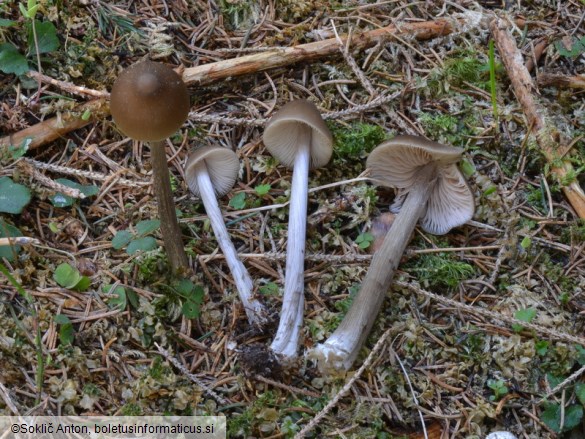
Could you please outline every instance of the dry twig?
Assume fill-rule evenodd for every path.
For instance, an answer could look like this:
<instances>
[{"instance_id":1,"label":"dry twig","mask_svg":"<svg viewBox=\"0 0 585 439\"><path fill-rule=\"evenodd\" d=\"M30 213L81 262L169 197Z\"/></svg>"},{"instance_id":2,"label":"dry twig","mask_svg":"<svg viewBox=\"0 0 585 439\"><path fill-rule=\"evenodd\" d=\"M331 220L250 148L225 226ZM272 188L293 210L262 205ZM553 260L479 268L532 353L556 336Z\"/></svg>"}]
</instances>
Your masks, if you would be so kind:
<instances>
[{"instance_id":1,"label":"dry twig","mask_svg":"<svg viewBox=\"0 0 585 439\"><path fill-rule=\"evenodd\" d=\"M534 99L533 92L535 85L525 65L521 54L507 28L509 24L502 19L496 18L490 23L490 28L504 65L506 69L516 96L523 109L527 119L527 125L533 127L537 142L546 160L551 166L551 170L559 182L565 195L580 218L585 218L585 193L576 179L567 184L563 184L563 180L574 173L574 169L569 161L561 159L563 152L560 143L560 134L552 124L548 121L546 109Z\"/></svg>"}]
</instances>

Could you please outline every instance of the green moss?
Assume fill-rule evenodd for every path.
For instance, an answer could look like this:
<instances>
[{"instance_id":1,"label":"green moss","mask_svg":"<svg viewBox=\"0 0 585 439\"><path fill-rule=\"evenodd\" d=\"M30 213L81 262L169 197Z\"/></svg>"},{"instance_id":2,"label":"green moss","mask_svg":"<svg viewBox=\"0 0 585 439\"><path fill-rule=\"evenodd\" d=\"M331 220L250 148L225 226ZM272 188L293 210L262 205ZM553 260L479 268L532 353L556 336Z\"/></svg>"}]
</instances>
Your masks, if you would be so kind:
<instances>
[{"instance_id":1,"label":"green moss","mask_svg":"<svg viewBox=\"0 0 585 439\"><path fill-rule=\"evenodd\" d=\"M386 135L382 127L375 125L359 122L355 122L348 127L334 123L328 124L334 136L334 149L335 159L342 160L352 160L365 158L372 149L385 139Z\"/></svg>"},{"instance_id":2,"label":"green moss","mask_svg":"<svg viewBox=\"0 0 585 439\"><path fill-rule=\"evenodd\" d=\"M467 263L456 260L452 253L435 254L423 255L414 261L410 262L405 265L405 269L411 273L416 275L419 281L426 287L443 287L454 288L463 280L470 278L475 275L475 271L474 267Z\"/></svg>"}]
</instances>

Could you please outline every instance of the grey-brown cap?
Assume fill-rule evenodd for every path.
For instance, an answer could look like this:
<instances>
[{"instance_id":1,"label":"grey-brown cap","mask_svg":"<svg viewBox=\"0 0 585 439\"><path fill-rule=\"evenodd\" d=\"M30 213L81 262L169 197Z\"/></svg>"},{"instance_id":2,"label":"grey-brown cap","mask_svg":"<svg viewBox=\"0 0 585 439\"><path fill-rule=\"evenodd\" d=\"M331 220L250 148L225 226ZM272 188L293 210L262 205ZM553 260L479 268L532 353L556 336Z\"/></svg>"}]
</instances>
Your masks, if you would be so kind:
<instances>
[{"instance_id":1,"label":"grey-brown cap","mask_svg":"<svg viewBox=\"0 0 585 439\"><path fill-rule=\"evenodd\" d=\"M303 137L302 132L309 129L311 133L310 152L310 168L316 168L326 165L332 156L332 137L331 133L314 104L304 99L292 101L286 104L276 113L272 117L266 125L263 136L263 141L266 147L281 163L289 168L293 166L299 141Z\"/></svg>"},{"instance_id":2,"label":"grey-brown cap","mask_svg":"<svg viewBox=\"0 0 585 439\"><path fill-rule=\"evenodd\" d=\"M201 164L205 165L216 194L219 198L229 192L237 179L240 166L237 156L232 150L224 147L212 145L205 145L197 148L190 152L184 168L185 176L188 185L191 191L197 197L200 193L197 181L196 170L197 165Z\"/></svg>"},{"instance_id":3,"label":"grey-brown cap","mask_svg":"<svg viewBox=\"0 0 585 439\"><path fill-rule=\"evenodd\" d=\"M130 66L124 70L116 80L111 91L110 110L115 122L122 132L133 139L145 141L160 141L175 133L182 125L188 116L189 106L189 96L187 88L182 79L176 72L169 67L161 63L149 61L143 61Z\"/></svg>"},{"instance_id":4,"label":"grey-brown cap","mask_svg":"<svg viewBox=\"0 0 585 439\"><path fill-rule=\"evenodd\" d=\"M427 232L439 235L447 233L452 228L463 224L472 218L475 209L473 195L468 185L456 164L464 151L460 148L440 144L421 137L404 135L396 137L381 144L372 151L367 160L367 166L370 170L370 178L379 184L400 189L399 193L391 209L395 212L399 211L401 206L416 178L417 171L430 162L436 163L438 176L428 201L426 212L421 220L421 227Z\"/></svg>"}]
</instances>

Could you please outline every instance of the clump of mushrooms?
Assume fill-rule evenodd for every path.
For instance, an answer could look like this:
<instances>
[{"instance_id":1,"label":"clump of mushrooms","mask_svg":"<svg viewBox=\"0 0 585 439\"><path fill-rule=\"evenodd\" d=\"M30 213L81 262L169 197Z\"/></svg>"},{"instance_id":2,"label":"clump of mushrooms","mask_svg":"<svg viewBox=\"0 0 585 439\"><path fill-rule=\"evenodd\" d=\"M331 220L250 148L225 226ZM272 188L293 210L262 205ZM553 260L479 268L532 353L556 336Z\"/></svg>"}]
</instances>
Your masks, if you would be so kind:
<instances>
[{"instance_id":1,"label":"clump of mushrooms","mask_svg":"<svg viewBox=\"0 0 585 439\"><path fill-rule=\"evenodd\" d=\"M215 235L232 275L250 325L260 328L267 324L267 312L264 306L253 295L253 280L238 256L235 248L230 238L216 198L225 195L233 186L236 180L240 166L236 155L232 150L218 146L202 146L190 152L185 167L185 178L192 193L201 198Z\"/></svg>"},{"instance_id":2,"label":"clump of mushrooms","mask_svg":"<svg viewBox=\"0 0 585 439\"><path fill-rule=\"evenodd\" d=\"M149 61L142 61L127 68L119 75L112 88L110 104L111 113L115 122L122 132L133 139L149 143L153 176L153 188L157 200L164 246L174 273L185 272L189 269L188 259L185 252L176 215L175 206L170 184L169 171L164 145L164 140L178 130L187 118L190 104L188 91L181 77L170 68L163 64Z\"/></svg>"},{"instance_id":3,"label":"clump of mushrooms","mask_svg":"<svg viewBox=\"0 0 585 439\"><path fill-rule=\"evenodd\" d=\"M309 357L317 360L319 368L324 373L346 371L351 367L370 331L392 281L393 276L416 224L420 220L422 229L429 233L441 235L471 219L474 211L473 195L456 164L463 153L462 149L433 142L421 137L411 136L397 136L374 149L367 159L367 166L371 172L371 179L378 184L399 189L399 194L392 208L398 213L380 248L375 253L363 283L348 312L338 327L324 343L318 345L309 353Z\"/></svg>"},{"instance_id":4,"label":"clump of mushrooms","mask_svg":"<svg viewBox=\"0 0 585 439\"><path fill-rule=\"evenodd\" d=\"M297 357L300 333L303 319L304 301L304 263L308 191L308 173L310 168L318 168L327 164L332 154L332 136L315 105L305 100L296 100L288 103L271 118L264 131L263 140L266 147L283 165L293 168L290 201L283 302L278 329L271 346L272 351L279 356L284 363L289 362Z\"/></svg>"}]
</instances>

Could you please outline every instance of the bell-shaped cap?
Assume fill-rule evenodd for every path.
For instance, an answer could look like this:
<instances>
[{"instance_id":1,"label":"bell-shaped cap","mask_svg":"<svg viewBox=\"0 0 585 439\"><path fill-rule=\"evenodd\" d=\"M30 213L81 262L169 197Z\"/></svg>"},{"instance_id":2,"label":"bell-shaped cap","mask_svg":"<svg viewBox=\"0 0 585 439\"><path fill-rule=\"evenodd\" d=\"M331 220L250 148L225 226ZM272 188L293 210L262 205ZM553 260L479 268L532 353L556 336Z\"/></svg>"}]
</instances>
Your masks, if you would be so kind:
<instances>
[{"instance_id":1,"label":"bell-shaped cap","mask_svg":"<svg viewBox=\"0 0 585 439\"><path fill-rule=\"evenodd\" d=\"M370 177L378 184L399 189L399 194L391 208L394 213L398 212L416 179L417 171L433 161L436 165L437 178L428 201L426 211L421 220L421 226L426 232L438 235L444 234L453 228L463 224L472 218L475 209L473 195L463 176L456 165L464 151L460 148L444 145L416 136L398 136L390 140L382 143L371 152L367 160L367 166L370 170Z\"/></svg>"},{"instance_id":2,"label":"bell-shaped cap","mask_svg":"<svg viewBox=\"0 0 585 439\"><path fill-rule=\"evenodd\" d=\"M235 152L227 148L214 145L205 145L191 151L187 159L184 170L186 181L191 191L194 195L199 196L200 192L197 180L197 169L199 165L204 165L207 169L211 182L217 197L220 197L228 193L235 183L240 168L239 161Z\"/></svg>"},{"instance_id":3,"label":"bell-shaped cap","mask_svg":"<svg viewBox=\"0 0 585 439\"><path fill-rule=\"evenodd\" d=\"M305 137L305 132L310 131L310 168L316 168L326 165L331 158L333 145L331 133L314 104L304 99L292 101L283 106L278 112L274 114L265 127L263 141L266 147L281 163L289 168L293 167L299 141Z\"/></svg>"},{"instance_id":4,"label":"bell-shaped cap","mask_svg":"<svg viewBox=\"0 0 585 439\"><path fill-rule=\"evenodd\" d=\"M144 141L160 141L170 136L180 128L187 118L189 109L189 96L187 88L182 79L176 72L169 67L161 63L149 61L142 61L131 66L124 70L116 80L111 91L110 108L114 121L122 132L133 139Z\"/></svg>"}]
</instances>

